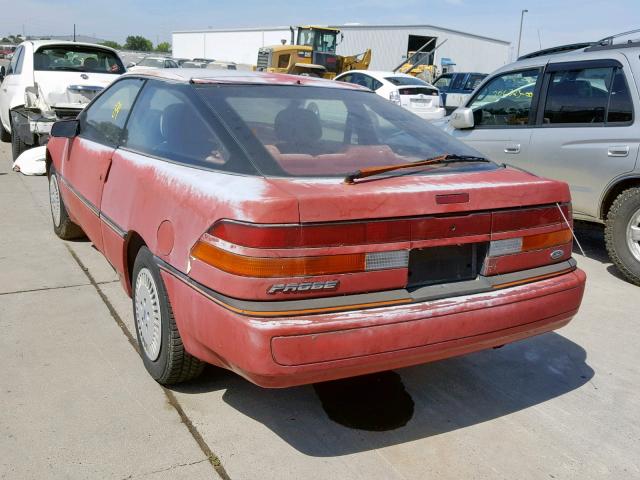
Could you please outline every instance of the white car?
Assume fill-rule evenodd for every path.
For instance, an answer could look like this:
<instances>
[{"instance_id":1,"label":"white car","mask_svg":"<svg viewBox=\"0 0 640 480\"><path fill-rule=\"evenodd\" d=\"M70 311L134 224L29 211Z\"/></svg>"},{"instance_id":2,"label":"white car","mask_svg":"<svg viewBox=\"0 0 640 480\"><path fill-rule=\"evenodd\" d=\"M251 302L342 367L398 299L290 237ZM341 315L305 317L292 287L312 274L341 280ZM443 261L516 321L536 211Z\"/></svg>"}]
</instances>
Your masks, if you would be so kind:
<instances>
[{"instance_id":1,"label":"white car","mask_svg":"<svg viewBox=\"0 0 640 480\"><path fill-rule=\"evenodd\" d=\"M425 81L407 74L385 71L353 70L338 75L335 80L359 85L369 88L381 96L407 109L426 120L435 120L445 116L445 112L438 89Z\"/></svg>"},{"instance_id":2,"label":"white car","mask_svg":"<svg viewBox=\"0 0 640 480\"><path fill-rule=\"evenodd\" d=\"M0 66L0 139L5 142L11 141L14 161L24 150L47 143L52 124L57 120L74 117L101 91L126 70L115 50L99 45L74 42L46 41L25 41L18 46L8 67Z\"/></svg>"},{"instance_id":3,"label":"white car","mask_svg":"<svg viewBox=\"0 0 640 480\"><path fill-rule=\"evenodd\" d=\"M161 56L146 56L141 60L137 63L132 63L126 66L128 71L138 71L146 69L154 69L175 68L179 68L179 64L174 60L170 58Z\"/></svg>"}]
</instances>

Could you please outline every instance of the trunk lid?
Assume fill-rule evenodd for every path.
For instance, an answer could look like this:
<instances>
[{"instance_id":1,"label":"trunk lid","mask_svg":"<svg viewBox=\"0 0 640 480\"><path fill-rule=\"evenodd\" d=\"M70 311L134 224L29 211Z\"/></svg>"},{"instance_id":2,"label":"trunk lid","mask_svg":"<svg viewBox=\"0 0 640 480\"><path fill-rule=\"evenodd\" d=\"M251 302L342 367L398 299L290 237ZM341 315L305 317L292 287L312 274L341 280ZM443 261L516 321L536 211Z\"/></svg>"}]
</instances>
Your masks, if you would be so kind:
<instances>
[{"instance_id":1,"label":"trunk lid","mask_svg":"<svg viewBox=\"0 0 640 480\"><path fill-rule=\"evenodd\" d=\"M437 90L434 88L418 86L408 86L406 87L399 87L398 89L400 96L402 105L409 108L419 110L423 109L425 110L439 107L439 98Z\"/></svg>"},{"instance_id":2,"label":"trunk lid","mask_svg":"<svg viewBox=\"0 0 640 480\"><path fill-rule=\"evenodd\" d=\"M85 106L101 91L113 81L118 78L118 75L112 74L85 72L51 71L34 71L34 81L38 86L40 94L48 106L55 110L60 109L74 109L79 111Z\"/></svg>"},{"instance_id":3,"label":"trunk lid","mask_svg":"<svg viewBox=\"0 0 640 480\"><path fill-rule=\"evenodd\" d=\"M363 219L371 219L488 211L508 208L570 202L570 194L566 184L538 177L522 171L510 168L498 168L493 170L459 173L420 175L402 175L386 178L373 177L352 185L345 184L340 178L322 179L269 179L275 185L298 198L300 223L345 221ZM468 194L468 201L464 201L465 195L451 198L451 194Z\"/></svg>"}]
</instances>

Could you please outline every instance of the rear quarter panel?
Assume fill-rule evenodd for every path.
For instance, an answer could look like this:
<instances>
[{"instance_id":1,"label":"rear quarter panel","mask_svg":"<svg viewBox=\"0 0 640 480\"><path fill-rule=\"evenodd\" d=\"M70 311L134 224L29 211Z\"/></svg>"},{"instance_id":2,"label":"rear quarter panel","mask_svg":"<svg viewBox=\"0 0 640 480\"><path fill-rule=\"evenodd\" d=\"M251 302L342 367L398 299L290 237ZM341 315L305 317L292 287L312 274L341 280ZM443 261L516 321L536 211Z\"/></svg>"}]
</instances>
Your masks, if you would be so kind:
<instances>
[{"instance_id":1,"label":"rear quarter panel","mask_svg":"<svg viewBox=\"0 0 640 480\"><path fill-rule=\"evenodd\" d=\"M297 202L261 177L229 174L184 166L120 149L115 152L109 176L104 188L101 210L111 221L130 236L133 232L140 235L150 250L179 270L186 273L190 271L189 252L195 242L216 220L224 218L270 223L299 221ZM126 246L124 241L119 252L117 245L113 245L107 254L116 268ZM162 242L159 242L159 230L164 221Z\"/></svg>"}]
</instances>

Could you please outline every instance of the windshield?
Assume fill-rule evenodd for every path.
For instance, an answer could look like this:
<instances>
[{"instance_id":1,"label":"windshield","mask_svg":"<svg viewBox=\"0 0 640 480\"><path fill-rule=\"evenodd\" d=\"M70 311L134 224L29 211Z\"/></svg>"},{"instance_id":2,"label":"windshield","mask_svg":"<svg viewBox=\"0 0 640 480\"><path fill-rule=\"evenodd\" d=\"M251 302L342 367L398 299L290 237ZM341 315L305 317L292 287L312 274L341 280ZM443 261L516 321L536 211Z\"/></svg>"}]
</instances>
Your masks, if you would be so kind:
<instances>
[{"instance_id":1,"label":"windshield","mask_svg":"<svg viewBox=\"0 0 640 480\"><path fill-rule=\"evenodd\" d=\"M442 75L434 82L434 86L440 89L446 89L450 84L452 79L452 75Z\"/></svg>"},{"instance_id":2,"label":"windshield","mask_svg":"<svg viewBox=\"0 0 640 480\"><path fill-rule=\"evenodd\" d=\"M336 88L299 86L237 85L212 86L202 85L196 87L205 100L219 116L254 161L259 171L266 176L344 176L362 168L413 162L444 154L472 155L481 156L478 152L402 108L373 93ZM421 172L436 171L441 172L495 168L493 164L454 164L424 167Z\"/></svg>"},{"instance_id":3,"label":"windshield","mask_svg":"<svg viewBox=\"0 0 640 480\"><path fill-rule=\"evenodd\" d=\"M409 76L408 77L400 76L393 76L391 77L385 77L385 81L386 80L392 83L397 86L411 85L428 86L430 85L428 83L418 78Z\"/></svg>"},{"instance_id":4,"label":"windshield","mask_svg":"<svg viewBox=\"0 0 640 480\"><path fill-rule=\"evenodd\" d=\"M334 31L327 31L307 29L299 29L298 38L298 44L312 47L316 51L327 53L335 53L336 47L336 39L337 33Z\"/></svg>"},{"instance_id":5,"label":"windshield","mask_svg":"<svg viewBox=\"0 0 640 480\"><path fill-rule=\"evenodd\" d=\"M120 74L124 73L125 69L117 55L111 51L88 47L71 45L55 46L44 47L38 50L34 55L34 69L38 71L71 71L101 73L116 74Z\"/></svg>"},{"instance_id":6,"label":"windshield","mask_svg":"<svg viewBox=\"0 0 640 480\"><path fill-rule=\"evenodd\" d=\"M136 65L141 66L145 66L149 67L162 68L164 65L164 59L152 58L144 58Z\"/></svg>"}]
</instances>

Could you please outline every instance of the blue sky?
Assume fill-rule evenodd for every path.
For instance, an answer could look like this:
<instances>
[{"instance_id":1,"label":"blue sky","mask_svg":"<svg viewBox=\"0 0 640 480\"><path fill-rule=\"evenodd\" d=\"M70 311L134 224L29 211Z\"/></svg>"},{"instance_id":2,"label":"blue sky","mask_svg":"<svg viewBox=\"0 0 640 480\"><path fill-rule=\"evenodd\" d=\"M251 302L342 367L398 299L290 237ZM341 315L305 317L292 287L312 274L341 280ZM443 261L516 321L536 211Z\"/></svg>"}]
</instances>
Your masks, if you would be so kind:
<instances>
[{"instance_id":1,"label":"blue sky","mask_svg":"<svg viewBox=\"0 0 640 480\"><path fill-rule=\"evenodd\" d=\"M79 33L122 42L128 34L141 34L154 42L170 40L172 31L205 28L268 26L311 24L338 24L352 22L367 24L385 24L422 23L451 28L508 40L516 44L521 10L527 8L523 32L522 53L559 44L599 39L610 34L640 27L640 0L613 0L607 1L573 0L511 0L326 0L318 2L271 0L228 1L202 0L140 0L0 0L0 34L22 33L23 25L27 34L71 34L75 22ZM320 3L322 8L310 9L311 5Z\"/></svg>"}]
</instances>

